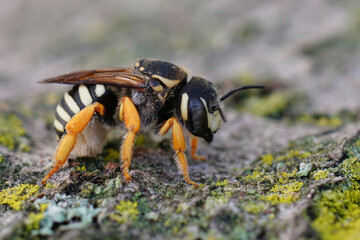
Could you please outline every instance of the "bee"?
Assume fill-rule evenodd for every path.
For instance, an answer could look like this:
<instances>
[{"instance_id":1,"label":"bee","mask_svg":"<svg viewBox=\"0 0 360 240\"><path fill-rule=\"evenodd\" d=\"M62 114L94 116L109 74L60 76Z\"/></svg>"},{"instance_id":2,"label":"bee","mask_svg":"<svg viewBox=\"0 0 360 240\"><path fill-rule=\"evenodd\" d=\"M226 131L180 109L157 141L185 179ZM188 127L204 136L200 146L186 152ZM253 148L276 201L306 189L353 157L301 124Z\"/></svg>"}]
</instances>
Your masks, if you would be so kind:
<instances>
[{"instance_id":1,"label":"bee","mask_svg":"<svg viewBox=\"0 0 360 240\"><path fill-rule=\"evenodd\" d=\"M54 127L58 137L58 144L56 149L52 168L42 181L42 185L66 162L70 154L74 150L77 156L94 156L101 152L106 140L107 132L113 127L124 128L127 132L120 148L120 156L122 163L122 173L126 181L132 180L129 171L135 138L139 131L151 131L161 136L172 130L172 147L175 153L174 157L178 168L186 182L197 187L196 183L189 178L187 158L185 154L186 146L184 131L188 132L191 137L191 157L196 160L205 160L204 156L197 156L196 151L199 138L212 143L214 133L220 128L222 121L226 122L225 116L219 104L237 91L254 88L263 88L263 86L247 86L232 90L219 99L214 83L198 76L191 77L186 69L169 62L150 59L142 59L134 63L134 67L105 69L75 72L42 81L42 83L57 83L74 85L71 90L65 93L56 109Z\"/></svg>"}]
</instances>

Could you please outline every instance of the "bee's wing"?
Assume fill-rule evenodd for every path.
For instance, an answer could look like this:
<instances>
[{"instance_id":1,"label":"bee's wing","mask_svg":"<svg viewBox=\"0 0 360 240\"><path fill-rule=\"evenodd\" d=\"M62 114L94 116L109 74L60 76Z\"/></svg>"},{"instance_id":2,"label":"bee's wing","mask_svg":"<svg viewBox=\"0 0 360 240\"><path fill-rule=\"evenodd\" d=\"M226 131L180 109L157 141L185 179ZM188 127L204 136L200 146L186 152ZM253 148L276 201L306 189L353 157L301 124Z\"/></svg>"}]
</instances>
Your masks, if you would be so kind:
<instances>
[{"instance_id":1,"label":"bee's wing","mask_svg":"<svg viewBox=\"0 0 360 240\"><path fill-rule=\"evenodd\" d=\"M130 88L134 88L140 91L145 91L145 81L144 77L140 75L134 74L132 68L113 68L109 69L103 69L83 71L74 72L56 77L43 80L41 83L56 83L77 85L82 84L99 84Z\"/></svg>"}]
</instances>

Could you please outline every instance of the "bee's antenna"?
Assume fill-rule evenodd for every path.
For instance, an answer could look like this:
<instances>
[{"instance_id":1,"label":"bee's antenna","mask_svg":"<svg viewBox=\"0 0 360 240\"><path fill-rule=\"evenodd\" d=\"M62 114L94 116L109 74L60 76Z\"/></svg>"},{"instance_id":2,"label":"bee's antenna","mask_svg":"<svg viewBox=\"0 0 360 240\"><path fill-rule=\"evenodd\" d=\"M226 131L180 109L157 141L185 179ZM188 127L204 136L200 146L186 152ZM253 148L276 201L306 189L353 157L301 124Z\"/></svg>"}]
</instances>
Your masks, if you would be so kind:
<instances>
[{"instance_id":1,"label":"bee's antenna","mask_svg":"<svg viewBox=\"0 0 360 240\"><path fill-rule=\"evenodd\" d=\"M237 92L242 90L253 89L258 89L265 88L264 86L258 85L248 85L250 86L245 86L235 89L234 89L230 91L226 94L220 98L220 102L224 101L226 99L232 95L233 94Z\"/></svg>"}]
</instances>

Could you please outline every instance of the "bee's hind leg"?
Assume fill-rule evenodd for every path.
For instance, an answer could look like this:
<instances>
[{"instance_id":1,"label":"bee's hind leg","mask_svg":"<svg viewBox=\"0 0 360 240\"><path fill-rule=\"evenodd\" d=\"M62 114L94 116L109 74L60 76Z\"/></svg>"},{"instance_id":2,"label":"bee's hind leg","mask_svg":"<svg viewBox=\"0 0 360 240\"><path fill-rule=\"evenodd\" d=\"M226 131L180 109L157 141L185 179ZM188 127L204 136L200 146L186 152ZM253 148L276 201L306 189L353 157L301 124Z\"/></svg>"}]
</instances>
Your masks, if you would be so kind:
<instances>
[{"instance_id":1,"label":"bee's hind leg","mask_svg":"<svg viewBox=\"0 0 360 240\"><path fill-rule=\"evenodd\" d=\"M126 181L132 180L129 174L129 167L130 167L135 137L139 130L141 125L140 120L139 114L135 106L129 97L123 97L121 100L119 114L119 119L124 122L126 128L127 128L128 132L125 136L125 139L122 144L121 148L122 168L122 172Z\"/></svg>"},{"instance_id":2,"label":"bee's hind leg","mask_svg":"<svg viewBox=\"0 0 360 240\"><path fill-rule=\"evenodd\" d=\"M159 134L162 135L166 134L170 129L172 126L172 130L173 148L176 153L176 157L175 158L179 171L181 171L186 182L198 188L198 184L191 180L189 176L188 169L188 165L186 157L184 153L186 149L186 143L184 135L181 126L177 120L176 118L172 117L166 121L160 129Z\"/></svg>"},{"instance_id":3,"label":"bee's hind leg","mask_svg":"<svg viewBox=\"0 0 360 240\"><path fill-rule=\"evenodd\" d=\"M66 133L59 141L57 149L55 153L55 162L52 169L42 181L42 184L45 185L46 181L65 163L74 147L76 143L77 135L81 133L86 126L87 126L95 112L96 112L103 116L105 113L105 107L101 104L96 102L91 105L86 107L72 117L65 127Z\"/></svg>"}]
</instances>

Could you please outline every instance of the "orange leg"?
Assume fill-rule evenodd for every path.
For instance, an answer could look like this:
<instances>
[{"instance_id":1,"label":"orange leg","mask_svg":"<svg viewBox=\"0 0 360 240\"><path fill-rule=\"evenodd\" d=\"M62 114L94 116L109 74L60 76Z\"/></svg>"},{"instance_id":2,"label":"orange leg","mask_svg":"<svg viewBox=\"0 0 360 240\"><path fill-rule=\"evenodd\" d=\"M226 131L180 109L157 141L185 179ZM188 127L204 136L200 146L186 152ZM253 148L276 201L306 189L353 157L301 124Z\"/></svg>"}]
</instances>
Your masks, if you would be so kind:
<instances>
[{"instance_id":1,"label":"orange leg","mask_svg":"<svg viewBox=\"0 0 360 240\"><path fill-rule=\"evenodd\" d=\"M86 126L87 126L95 112L99 113L101 115L105 115L105 109L103 105L99 103L95 103L83 109L78 113L72 117L65 127L66 133L59 141L57 149L55 153L55 162L52 169L42 181L42 184L45 185L46 181L65 163L74 147L76 143L77 135L81 133Z\"/></svg>"},{"instance_id":2,"label":"orange leg","mask_svg":"<svg viewBox=\"0 0 360 240\"><path fill-rule=\"evenodd\" d=\"M129 132L125 135L125 139L122 145L121 150L121 156L123 164L122 165L122 171L126 181L132 180L129 174L129 167L131 163L131 159L132 155L135 137L140 128L140 118L137 110L135 106L129 97L123 97L120 104L119 119L125 123L125 125Z\"/></svg>"},{"instance_id":3,"label":"orange leg","mask_svg":"<svg viewBox=\"0 0 360 240\"><path fill-rule=\"evenodd\" d=\"M191 157L195 160L200 160L205 161L206 159L206 157L204 156L199 156L196 154L197 150L198 142L198 138L194 136L191 136Z\"/></svg>"},{"instance_id":4,"label":"orange leg","mask_svg":"<svg viewBox=\"0 0 360 240\"><path fill-rule=\"evenodd\" d=\"M176 158L175 158L177 165L178 169L182 172L184 179L187 183L194 185L196 187L198 187L198 184L192 181L189 176L188 169L188 165L185 154L184 153L186 149L186 143L184 135L181 127L179 123L176 118L172 117L164 123L159 132L160 135L164 135L170 130L171 126L172 128L173 148L176 153Z\"/></svg>"}]
</instances>

